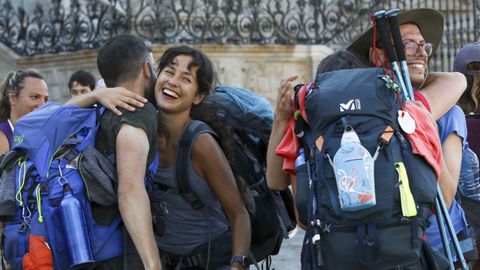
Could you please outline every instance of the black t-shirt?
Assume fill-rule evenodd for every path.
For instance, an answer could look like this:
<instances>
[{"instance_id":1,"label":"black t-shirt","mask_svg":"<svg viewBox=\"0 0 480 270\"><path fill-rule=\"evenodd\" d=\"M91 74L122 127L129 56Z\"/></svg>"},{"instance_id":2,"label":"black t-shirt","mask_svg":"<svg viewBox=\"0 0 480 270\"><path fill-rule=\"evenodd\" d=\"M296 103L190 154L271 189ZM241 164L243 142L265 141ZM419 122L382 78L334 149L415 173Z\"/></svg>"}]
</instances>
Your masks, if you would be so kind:
<instances>
[{"instance_id":1,"label":"black t-shirt","mask_svg":"<svg viewBox=\"0 0 480 270\"><path fill-rule=\"evenodd\" d=\"M119 116L108 110L104 112L100 119L99 127L96 138L95 147L98 151L109 157L113 157L116 153L116 138L120 129L122 124L125 123L142 129L146 132L150 147L149 150L147 160L147 170L150 163L154 160L157 149L157 115L155 107L151 103L147 103L143 108L138 108L133 112L120 109L123 115ZM109 207L102 207L98 205L92 205L92 210L95 221L100 225L109 225L119 214L118 206L116 205Z\"/></svg>"},{"instance_id":2,"label":"black t-shirt","mask_svg":"<svg viewBox=\"0 0 480 270\"><path fill-rule=\"evenodd\" d=\"M100 152L108 156L116 153L116 138L120 129L122 124L125 123L135 127L141 128L146 132L150 147L147 160L147 168L154 159L157 148L156 146L157 136L157 116L155 107L151 103L147 103L143 108L138 108L133 112L120 109L123 115L119 116L108 110L106 110L100 119L100 126L97 132L96 143L95 148Z\"/></svg>"}]
</instances>

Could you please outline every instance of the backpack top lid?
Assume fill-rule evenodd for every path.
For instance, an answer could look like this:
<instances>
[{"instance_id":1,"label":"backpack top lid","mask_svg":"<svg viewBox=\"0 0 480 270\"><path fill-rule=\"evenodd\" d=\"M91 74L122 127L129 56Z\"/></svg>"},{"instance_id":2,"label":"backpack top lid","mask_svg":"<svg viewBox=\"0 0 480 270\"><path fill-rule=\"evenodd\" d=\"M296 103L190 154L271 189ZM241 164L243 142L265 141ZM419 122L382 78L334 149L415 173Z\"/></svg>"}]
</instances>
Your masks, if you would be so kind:
<instances>
[{"instance_id":1,"label":"backpack top lid","mask_svg":"<svg viewBox=\"0 0 480 270\"><path fill-rule=\"evenodd\" d=\"M264 98L247 89L229 86L218 86L212 94L208 95L206 99L204 100L205 104L217 104L222 111L224 115L218 115L224 117L226 122L235 129L242 130L256 135L267 145L273 121L273 109L269 102Z\"/></svg>"},{"instance_id":2,"label":"backpack top lid","mask_svg":"<svg viewBox=\"0 0 480 270\"><path fill-rule=\"evenodd\" d=\"M73 105L62 106L58 104L49 102L44 105L19 119L16 123L13 136L14 144L12 149L23 151L34 164L41 177L46 177L51 161L57 149L71 136L81 129L86 127L95 128L96 124L96 114L94 109L83 109ZM91 144L95 138L91 133L89 139L93 136L93 140L84 140L85 144Z\"/></svg>"},{"instance_id":3,"label":"backpack top lid","mask_svg":"<svg viewBox=\"0 0 480 270\"><path fill-rule=\"evenodd\" d=\"M383 68L358 68L354 69L347 69L324 73L319 75L316 79L315 84L315 88L306 99L305 104L305 109L307 113L310 127L320 135L324 134L331 123L338 121L345 116L367 116L365 122L369 123L372 116L395 126L395 123L390 123L392 119L396 119L397 110L391 108L398 108L398 100L394 89L389 89L384 79L386 79L387 70Z\"/></svg>"}]
</instances>

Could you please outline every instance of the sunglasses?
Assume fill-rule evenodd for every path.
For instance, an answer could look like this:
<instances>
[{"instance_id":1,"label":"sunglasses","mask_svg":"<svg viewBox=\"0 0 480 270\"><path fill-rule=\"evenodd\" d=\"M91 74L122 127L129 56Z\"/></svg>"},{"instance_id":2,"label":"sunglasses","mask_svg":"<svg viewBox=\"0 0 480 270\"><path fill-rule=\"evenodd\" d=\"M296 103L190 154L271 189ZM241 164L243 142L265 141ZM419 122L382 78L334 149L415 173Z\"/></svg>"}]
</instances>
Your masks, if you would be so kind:
<instances>
[{"instance_id":1,"label":"sunglasses","mask_svg":"<svg viewBox=\"0 0 480 270\"><path fill-rule=\"evenodd\" d=\"M431 55L433 50L433 47L432 43L417 43L413 41L405 41L404 44L406 54L410 56L414 56L417 54L418 54L420 46L426 53L428 57L429 56Z\"/></svg>"}]
</instances>

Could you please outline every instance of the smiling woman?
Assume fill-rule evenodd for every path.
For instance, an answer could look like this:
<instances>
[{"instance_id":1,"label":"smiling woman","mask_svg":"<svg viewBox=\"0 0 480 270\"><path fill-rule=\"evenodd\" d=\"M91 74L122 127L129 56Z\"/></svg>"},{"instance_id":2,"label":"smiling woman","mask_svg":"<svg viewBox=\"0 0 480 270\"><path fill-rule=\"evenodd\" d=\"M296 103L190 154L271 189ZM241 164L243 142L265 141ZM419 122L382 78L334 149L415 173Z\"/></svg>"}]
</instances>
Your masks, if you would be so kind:
<instances>
[{"instance_id":1,"label":"smiling woman","mask_svg":"<svg viewBox=\"0 0 480 270\"><path fill-rule=\"evenodd\" d=\"M10 149L12 145L12 139L14 124L19 118L29 113L42 105L48 101L48 89L45 81L42 75L32 70L19 70L8 74L1 86L2 96L0 100L0 154Z\"/></svg>"},{"instance_id":2,"label":"smiling woman","mask_svg":"<svg viewBox=\"0 0 480 270\"><path fill-rule=\"evenodd\" d=\"M199 105L209 93L214 83L214 71L212 63L205 54L197 49L186 46L176 46L168 49L160 58L158 68L159 73L155 88L155 96L159 111L159 166L154 181L159 184L157 192L164 196L168 211L166 221L165 234L157 239L165 269L221 269L248 269L249 263L248 258L251 235L249 217L241 197L232 171L223 150L210 132L199 132L194 135L195 126L203 124L191 118L192 107ZM187 201L180 192L180 182L175 173L177 169L176 156L186 149L190 158L185 159L186 179L201 205ZM190 142L190 148L185 148L186 142Z\"/></svg>"},{"instance_id":3,"label":"smiling woman","mask_svg":"<svg viewBox=\"0 0 480 270\"><path fill-rule=\"evenodd\" d=\"M44 104L48 99L48 89L43 77L37 72L30 70L18 70L20 71L10 72L5 78L0 87L2 95L0 101L0 155L10 149L13 143L13 136L14 124L18 119ZM3 232L3 226L0 222L0 236ZM3 246L0 239L0 247ZM3 255L3 250L0 251Z\"/></svg>"}]
</instances>

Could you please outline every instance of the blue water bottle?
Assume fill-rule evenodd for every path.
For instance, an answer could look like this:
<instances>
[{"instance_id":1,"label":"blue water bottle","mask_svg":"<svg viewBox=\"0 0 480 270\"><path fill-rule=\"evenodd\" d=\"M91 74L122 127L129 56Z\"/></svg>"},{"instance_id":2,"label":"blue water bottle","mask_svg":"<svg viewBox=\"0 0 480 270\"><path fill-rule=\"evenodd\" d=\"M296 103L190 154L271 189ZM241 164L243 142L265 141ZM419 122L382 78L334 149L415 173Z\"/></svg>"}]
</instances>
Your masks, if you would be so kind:
<instances>
[{"instance_id":1,"label":"blue water bottle","mask_svg":"<svg viewBox=\"0 0 480 270\"><path fill-rule=\"evenodd\" d=\"M72 189L68 183L63 186L64 196L59 207L64 230L67 242L67 245L71 260L71 267L77 267L81 265L94 262L91 246L89 238L89 234L87 229L85 217L82 206L79 200L72 194Z\"/></svg>"}]
</instances>

